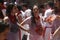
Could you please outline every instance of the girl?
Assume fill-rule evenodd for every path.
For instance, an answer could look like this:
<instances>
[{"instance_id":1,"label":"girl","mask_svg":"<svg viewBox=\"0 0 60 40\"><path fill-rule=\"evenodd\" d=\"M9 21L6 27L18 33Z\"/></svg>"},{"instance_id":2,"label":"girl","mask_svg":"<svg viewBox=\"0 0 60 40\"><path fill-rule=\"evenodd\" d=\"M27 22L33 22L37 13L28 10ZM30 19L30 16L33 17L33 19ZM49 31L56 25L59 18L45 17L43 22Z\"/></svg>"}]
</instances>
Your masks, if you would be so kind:
<instances>
[{"instance_id":1,"label":"girl","mask_svg":"<svg viewBox=\"0 0 60 40\"><path fill-rule=\"evenodd\" d=\"M41 25L40 20L39 11L38 6L34 5L32 15L29 19L27 17L27 20L22 24L28 24L29 25L29 29L30 35L29 36L29 40L43 40L43 29Z\"/></svg>"},{"instance_id":2,"label":"girl","mask_svg":"<svg viewBox=\"0 0 60 40\"><path fill-rule=\"evenodd\" d=\"M9 35L8 36L8 40L19 40L19 29L17 23L18 22L16 17L15 13L19 13L17 6L13 5L14 4L9 4L7 7L6 12L9 19L10 29ZM20 34L20 36L21 36L21 35Z\"/></svg>"}]
</instances>

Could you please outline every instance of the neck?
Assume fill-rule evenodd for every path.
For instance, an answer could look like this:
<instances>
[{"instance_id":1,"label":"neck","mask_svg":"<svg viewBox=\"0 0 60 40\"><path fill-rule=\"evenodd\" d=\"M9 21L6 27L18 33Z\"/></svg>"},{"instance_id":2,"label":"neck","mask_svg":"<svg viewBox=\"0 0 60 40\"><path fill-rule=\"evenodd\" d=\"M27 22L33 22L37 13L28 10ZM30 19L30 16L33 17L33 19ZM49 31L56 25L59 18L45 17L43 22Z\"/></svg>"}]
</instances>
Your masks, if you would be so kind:
<instances>
[{"instance_id":1,"label":"neck","mask_svg":"<svg viewBox=\"0 0 60 40\"><path fill-rule=\"evenodd\" d=\"M40 18L41 17L37 16L36 15L35 20L39 20Z\"/></svg>"},{"instance_id":2,"label":"neck","mask_svg":"<svg viewBox=\"0 0 60 40\"><path fill-rule=\"evenodd\" d=\"M38 18L39 16L40 15L35 15L35 18Z\"/></svg>"},{"instance_id":3,"label":"neck","mask_svg":"<svg viewBox=\"0 0 60 40\"><path fill-rule=\"evenodd\" d=\"M38 24L40 24L40 17L38 16L39 17L35 17L35 22Z\"/></svg>"}]
</instances>

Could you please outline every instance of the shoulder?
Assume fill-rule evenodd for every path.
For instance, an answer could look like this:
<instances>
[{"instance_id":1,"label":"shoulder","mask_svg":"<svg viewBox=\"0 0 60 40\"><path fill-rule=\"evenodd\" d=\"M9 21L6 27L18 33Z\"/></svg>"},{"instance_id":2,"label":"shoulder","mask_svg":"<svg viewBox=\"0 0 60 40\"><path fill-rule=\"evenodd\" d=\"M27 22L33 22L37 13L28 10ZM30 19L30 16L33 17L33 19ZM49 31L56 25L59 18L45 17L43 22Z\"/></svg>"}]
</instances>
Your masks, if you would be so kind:
<instances>
[{"instance_id":1,"label":"shoulder","mask_svg":"<svg viewBox=\"0 0 60 40\"><path fill-rule=\"evenodd\" d=\"M56 19L60 19L60 15L55 15L56 17ZM53 16L54 16L54 15L53 14Z\"/></svg>"},{"instance_id":2,"label":"shoulder","mask_svg":"<svg viewBox=\"0 0 60 40\"><path fill-rule=\"evenodd\" d=\"M54 10L48 9L44 12L46 13L50 13Z\"/></svg>"},{"instance_id":3,"label":"shoulder","mask_svg":"<svg viewBox=\"0 0 60 40\"><path fill-rule=\"evenodd\" d=\"M58 16L57 15L54 21L54 23L59 24L60 24L60 17Z\"/></svg>"},{"instance_id":4,"label":"shoulder","mask_svg":"<svg viewBox=\"0 0 60 40\"><path fill-rule=\"evenodd\" d=\"M31 9L28 9L24 12L31 12Z\"/></svg>"}]
</instances>

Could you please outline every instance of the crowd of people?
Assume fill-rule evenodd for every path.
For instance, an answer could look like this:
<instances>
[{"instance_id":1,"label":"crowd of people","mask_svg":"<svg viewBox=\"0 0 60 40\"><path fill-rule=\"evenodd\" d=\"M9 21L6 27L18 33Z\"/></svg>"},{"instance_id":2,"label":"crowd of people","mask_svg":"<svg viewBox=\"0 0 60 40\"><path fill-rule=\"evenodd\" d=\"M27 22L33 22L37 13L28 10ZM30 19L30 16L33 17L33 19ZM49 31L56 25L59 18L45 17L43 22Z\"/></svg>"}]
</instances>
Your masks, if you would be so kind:
<instances>
[{"instance_id":1,"label":"crowd of people","mask_svg":"<svg viewBox=\"0 0 60 40\"><path fill-rule=\"evenodd\" d=\"M53 35L55 31L60 25L60 0L56 0L56 2L49 1L45 3L41 4L35 4L31 7L28 6L27 3L23 3L20 5L19 5L15 3L16 4L10 3L8 5L4 4L4 1L2 0L0 0L0 40L53 40L54 35Z\"/></svg>"}]
</instances>

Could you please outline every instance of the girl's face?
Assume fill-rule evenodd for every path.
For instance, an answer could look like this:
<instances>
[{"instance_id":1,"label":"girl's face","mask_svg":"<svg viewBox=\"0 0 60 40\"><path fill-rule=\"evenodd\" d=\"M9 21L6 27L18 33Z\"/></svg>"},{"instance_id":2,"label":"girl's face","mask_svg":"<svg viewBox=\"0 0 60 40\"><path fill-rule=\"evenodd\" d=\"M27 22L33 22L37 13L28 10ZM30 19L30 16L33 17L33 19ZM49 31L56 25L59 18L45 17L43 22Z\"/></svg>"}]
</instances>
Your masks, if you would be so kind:
<instances>
[{"instance_id":1,"label":"girl's face","mask_svg":"<svg viewBox=\"0 0 60 40\"><path fill-rule=\"evenodd\" d=\"M14 6L12 10L12 13L15 13L13 14L18 13L19 10L18 10L17 6Z\"/></svg>"},{"instance_id":2,"label":"girl's face","mask_svg":"<svg viewBox=\"0 0 60 40\"><path fill-rule=\"evenodd\" d=\"M56 1L56 7L60 8L60 2L58 1Z\"/></svg>"},{"instance_id":3,"label":"girl's face","mask_svg":"<svg viewBox=\"0 0 60 40\"><path fill-rule=\"evenodd\" d=\"M34 9L33 10L34 13L38 13L38 8L36 8Z\"/></svg>"},{"instance_id":4,"label":"girl's face","mask_svg":"<svg viewBox=\"0 0 60 40\"><path fill-rule=\"evenodd\" d=\"M39 13L39 9L38 8L34 8L36 9L33 9L34 16L37 17Z\"/></svg>"}]
</instances>

